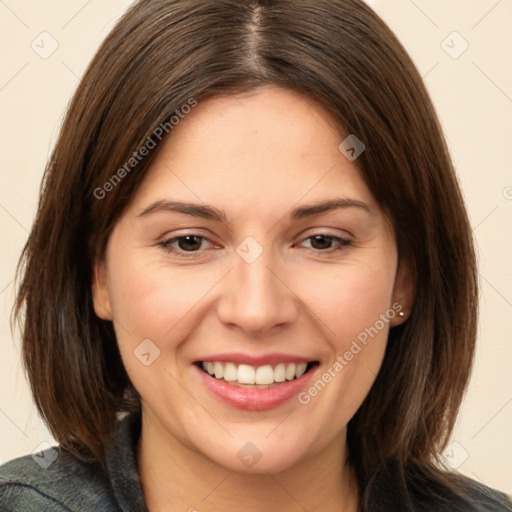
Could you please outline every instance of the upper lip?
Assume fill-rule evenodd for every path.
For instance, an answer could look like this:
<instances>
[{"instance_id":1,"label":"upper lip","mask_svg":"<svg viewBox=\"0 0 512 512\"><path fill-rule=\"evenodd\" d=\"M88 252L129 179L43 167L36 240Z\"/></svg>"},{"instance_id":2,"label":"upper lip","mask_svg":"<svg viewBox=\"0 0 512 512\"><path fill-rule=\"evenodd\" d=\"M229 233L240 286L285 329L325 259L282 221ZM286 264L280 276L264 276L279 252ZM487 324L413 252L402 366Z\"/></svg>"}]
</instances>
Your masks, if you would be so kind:
<instances>
[{"instance_id":1,"label":"upper lip","mask_svg":"<svg viewBox=\"0 0 512 512\"><path fill-rule=\"evenodd\" d=\"M314 358L308 358L292 354L276 353L271 353L260 355L254 355L243 353L223 353L219 354L215 354L199 358L195 361L196 363L203 362L231 362L237 364L245 364L253 366L273 365L281 363L295 363L295 364L312 362L317 360Z\"/></svg>"}]
</instances>

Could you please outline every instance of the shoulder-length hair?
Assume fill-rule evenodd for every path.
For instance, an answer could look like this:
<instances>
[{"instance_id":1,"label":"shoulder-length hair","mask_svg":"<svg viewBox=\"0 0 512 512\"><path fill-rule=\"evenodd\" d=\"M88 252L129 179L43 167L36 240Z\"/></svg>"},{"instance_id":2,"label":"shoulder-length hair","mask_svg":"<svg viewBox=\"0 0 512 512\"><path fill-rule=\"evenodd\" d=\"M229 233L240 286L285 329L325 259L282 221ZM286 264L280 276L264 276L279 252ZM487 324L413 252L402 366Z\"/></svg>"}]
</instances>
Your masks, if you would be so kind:
<instances>
[{"instance_id":1,"label":"shoulder-length hair","mask_svg":"<svg viewBox=\"0 0 512 512\"><path fill-rule=\"evenodd\" d=\"M134 3L105 40L87 70L68 109L61 132L45 172L36 219L18 267L18 292L13 314L21 325L24 362L38 410L61 447L82 459L103 462L109 437L119 412L137 409L140 405L123 366L111 323L94 315L91 287L93 262L102 256L111 230L136 191L165 138L172 135L172 117L181 115L185 106L211 95L232 95L270 84L295 90L325 106L340 125L340 140L353 133L367 146L356 162L362 178L393 225L400 259L408 263L415 277L415 301L407 321L391 330L383 365L372 389L348 426L349 455L360 485L362 510L389 510L389 502L378 497L391 486L400 511L430 491L444 496L460 493L455 479L438 467L439 455L449 438L470 375L476 336L477 302L476 264L472 236L465 207L438 120L421 78L409 56L389 28L362 0L147 0ZM142 158L139 151L152 137L155 144ZM162 138L154 136L160 126Z\"/></svg>"}]
</instances>

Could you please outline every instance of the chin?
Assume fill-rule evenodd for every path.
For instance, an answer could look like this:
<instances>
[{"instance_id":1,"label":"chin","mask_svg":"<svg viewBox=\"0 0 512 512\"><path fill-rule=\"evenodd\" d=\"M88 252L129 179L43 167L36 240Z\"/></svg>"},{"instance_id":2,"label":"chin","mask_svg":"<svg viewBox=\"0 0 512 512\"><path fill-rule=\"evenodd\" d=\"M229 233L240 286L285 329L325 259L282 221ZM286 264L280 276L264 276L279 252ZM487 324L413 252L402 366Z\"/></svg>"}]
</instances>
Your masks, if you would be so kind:
<instances>
[{"instance_id":1,"label":"chin","mask_svg":"<svg viewBox=\"0 0 512 512\"><path fill-rule=\"evenodd\" d=\"M300 437L294 438L289 437L289 443L275 442L263 439L259 440L245 441L235 439L213 447L208 445L201 450L205 457L209 458L215 464L235 473L248 474L256 474L279 473L290 469L300 464L302 460L306 458L305 448L300 441Z\"/></svg>"}]
</instances>

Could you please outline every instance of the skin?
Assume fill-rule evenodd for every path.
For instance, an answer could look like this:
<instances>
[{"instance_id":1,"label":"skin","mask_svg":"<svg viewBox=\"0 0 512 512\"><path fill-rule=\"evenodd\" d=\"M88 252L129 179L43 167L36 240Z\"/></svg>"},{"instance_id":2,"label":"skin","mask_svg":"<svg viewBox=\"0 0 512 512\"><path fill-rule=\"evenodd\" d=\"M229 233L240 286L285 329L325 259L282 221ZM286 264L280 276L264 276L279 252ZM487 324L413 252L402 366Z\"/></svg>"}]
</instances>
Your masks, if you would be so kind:
<instances>
[{"instance_id":1,"label":"skin","mask_svg":"<svg viewBox=\"0 0 512 512\"><path fill-rule=\"evenodd\" d=\"M206 98L172 131L125 212L112 231L104 259L95 263L93 290L97 315L113 321L126 370L142 398L143 424L138 451L138 464L147 505L150 511L178 510L221 511L229 509L259 511L356 511L358 488L346 460L346 426L370 390L383 359L389 329L406 319L412 300L412 279L406 264L399 263L393 230L358 173L357 161L351 162L337 149L343 138L329 113L318 104L294 92L268 86L244 95ZM360 334L398 301L406 317L394 316L306 406L295 397L268 411L245 411L223 404L204 386L193 363L203 356L229 352L256 354L287 353L319 361L318 376L328 370ZM225 212L225 222L166 210L140 215L149 205L162 199L210 205ZM340 208L294 221L289 215L294 208L341 197L363 201L372 213L356 207ZM205 237L197 250L182 255L171 253L158 242L186 235ZM133 353L146 338L161 350L158 358L146 367ZM249 264L235 250L248 237L253 237L262 249L261 255ZM236 455L249 441L256 447L262 458L250 469ZM319 246L312 237L319 234L348 238L353 243L344 247L331 238Z\"/></svg>"}]
</instances>

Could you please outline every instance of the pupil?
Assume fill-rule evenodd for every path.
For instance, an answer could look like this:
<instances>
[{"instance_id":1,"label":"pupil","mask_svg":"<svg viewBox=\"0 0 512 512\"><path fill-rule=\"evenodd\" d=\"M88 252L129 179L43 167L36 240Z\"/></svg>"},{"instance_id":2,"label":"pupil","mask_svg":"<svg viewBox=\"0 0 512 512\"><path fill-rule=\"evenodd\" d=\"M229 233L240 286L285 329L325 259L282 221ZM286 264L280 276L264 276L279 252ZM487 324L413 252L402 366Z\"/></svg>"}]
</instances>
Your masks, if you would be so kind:
<instances>
[{"instance_id":1,"label":"pupil","mask_svg":"<svg viewBox=\"0 0 512 512\"><path fill-rule=\"evenodd\" d=\"M201 245L201 241L200 237L194 236L184 236L186 237L181 237L179 241L178 240L178 245L182 250L187 251L193 251L199 249Z\"/></svg>"},{"instance_id":2,"label":"pupil","mask_svg":"<svg viewBox=\"0 0 512 512\"><path fill-rule=\"evenodd\" d=\"M326 249L330 248L330 245L331 241L329 237L324 235L318 235L313 237L312 246L317 249Z\"/></svg>"}]
</instances>

